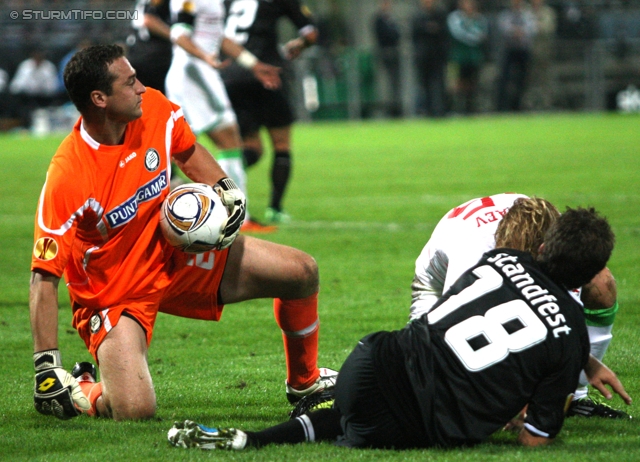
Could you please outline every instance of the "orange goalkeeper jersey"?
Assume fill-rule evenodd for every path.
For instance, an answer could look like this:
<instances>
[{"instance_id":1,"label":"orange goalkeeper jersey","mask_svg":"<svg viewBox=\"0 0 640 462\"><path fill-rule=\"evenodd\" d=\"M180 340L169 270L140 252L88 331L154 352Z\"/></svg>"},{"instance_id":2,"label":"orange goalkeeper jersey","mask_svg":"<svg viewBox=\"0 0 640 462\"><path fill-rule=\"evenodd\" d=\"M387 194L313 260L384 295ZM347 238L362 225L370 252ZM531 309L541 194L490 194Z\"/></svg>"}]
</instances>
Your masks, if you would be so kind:
<instances>
[{"instance_id":1,"label":"orange goalkeeper jersey","mask_svg":"<svg viewBox=\"0 0 640 462\"><path fill-rule=\"evenodd\" d=\"M142 96L142 117L127 124L123 144L114 146L101 145L91 138L82 126L80 119L58 149L51 162L39 201L36 216L32 270L40 269L65 278L72 300L82 306L98 309L128 300L140 300L168 285L167 265L173 250L163 238L158 226L161 203L169 192L170 157L193 146L196 139L184 118L181 109L155 90L148 88Z\"/></svg>"}]
</instances>

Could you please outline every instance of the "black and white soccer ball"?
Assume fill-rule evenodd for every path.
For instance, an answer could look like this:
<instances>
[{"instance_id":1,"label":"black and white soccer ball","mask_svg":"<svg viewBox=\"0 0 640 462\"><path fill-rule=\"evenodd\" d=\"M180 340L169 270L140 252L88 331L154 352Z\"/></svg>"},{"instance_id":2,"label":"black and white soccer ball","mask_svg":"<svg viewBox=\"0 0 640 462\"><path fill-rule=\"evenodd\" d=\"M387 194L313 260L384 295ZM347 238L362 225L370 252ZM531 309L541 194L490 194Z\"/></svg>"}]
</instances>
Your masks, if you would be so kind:
<instances>
[{"instance_id":1,"label":"black and white soccer ball","mask_svg":"<svg viewBox=\"0 0 640 462\"><path fill-rule=\"evenodd\" d=\"M171 191L162 204L160 222L161 231L168 242L173 246L187 253L200 253L214 249L220 243L223 233L223 228L228 217L227 209L222 202L220 197L211 186L200 183L189 183L180 186Z\"/></svg>"}]
</instances>

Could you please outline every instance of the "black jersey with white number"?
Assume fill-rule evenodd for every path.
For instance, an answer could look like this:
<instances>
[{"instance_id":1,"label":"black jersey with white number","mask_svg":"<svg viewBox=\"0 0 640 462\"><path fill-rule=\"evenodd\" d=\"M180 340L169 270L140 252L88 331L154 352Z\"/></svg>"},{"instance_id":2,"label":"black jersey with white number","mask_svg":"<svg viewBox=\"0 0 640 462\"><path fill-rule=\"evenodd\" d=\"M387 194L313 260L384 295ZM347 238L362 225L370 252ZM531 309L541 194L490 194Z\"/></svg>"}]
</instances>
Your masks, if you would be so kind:
<instances>
[{"instance_id":1,"label":"black jersey with white number","mask_svg":"<svg viewBox=\"0 0 640 462\"><path fill-rule=\"evenodd\" d=\"M227 17L225 23L225 36L242 45L264 62L275 65L281 66L284 61L279 50L277 31L278 20L283 17L288 17L300 32L313 25L306 8L302 6L299 0L224 0Z\"/></svg>"},{"instance_id":2,"label":"black jersey with white number","mask_svg":"<svg viewBox=\"0 0 640 462\"><path fill-rule=\"evenodd\" d=\"M134 19L132 25L133 33L127 40L127 44L130 49L130 54L135 54L137 60L143 60L152 61L156 59L171 60L172 46L171 42L167 38L156 36L145 27L143 23L144 14L154 15L169 25L170 19L169 0L138 0L136 4L136 19Z\"/></svg>"},{"instance_id":3,"label":"black jersey with white number","mask_svg":"<svg viewBox=\"0 0 640 462\"><path fill-rule=\"evenodd\" d=\"M564 417L564 408L568 397L576 388L580 372L586 363L590 348L582 309L566 290L558 286L543 273L528 253L507 249L496 249L486 253L477 265L465 273L439 301L429 313L379 341L375 359L376 367L382 369L381 387L392 408L408 401L399 394L413 393L418 409L408 410L406 420L399 414L404 426L419 426L426 446L436 445L449 446L479 443L503 426L529 403L525 426L535 435L553 438L560 431ZM399 374L397 354L402 356L411 387L393 384L392 376Z\"/></svg>"}]
</instances>

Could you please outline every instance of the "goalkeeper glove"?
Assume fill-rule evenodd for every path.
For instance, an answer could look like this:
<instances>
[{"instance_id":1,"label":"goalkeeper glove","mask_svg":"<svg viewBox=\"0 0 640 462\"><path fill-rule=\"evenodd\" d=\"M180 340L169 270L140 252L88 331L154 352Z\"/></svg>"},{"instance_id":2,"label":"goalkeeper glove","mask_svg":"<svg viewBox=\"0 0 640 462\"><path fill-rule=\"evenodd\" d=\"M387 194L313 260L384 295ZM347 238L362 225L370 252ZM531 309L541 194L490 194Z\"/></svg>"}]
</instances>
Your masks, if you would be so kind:
<instances>
[{"instance_id":1,"label":"goalkeeper glove","mask_svg":"<svg viewBox=\"0 0 640 462\"><path fill-rule=\"evenodd\" d=\"M246 198L243 192L237 186L233 180L225 176L214 185L214 189L221 198L223 203L227 209L229 217L223 226L223 233L217 247L220 250L227 248L233 243L237 236L244 221L246 210Z\"/></svg>"},{"instance_id":2,"label":"goalkeeper glove","mask_svg":"<svg viewBox=\"0 0 640 462\"><path fill-rule=\"evenodd\" d=\"M79 415L83 412L87 412L91 407L89 401L83 393L76 379L70 373L63 369L59 350L54 349L34 353L35 378L34 397L34 404L37 411L46 415L53 415L60 419L66 420Z\"/></svg>"}]
</instances>

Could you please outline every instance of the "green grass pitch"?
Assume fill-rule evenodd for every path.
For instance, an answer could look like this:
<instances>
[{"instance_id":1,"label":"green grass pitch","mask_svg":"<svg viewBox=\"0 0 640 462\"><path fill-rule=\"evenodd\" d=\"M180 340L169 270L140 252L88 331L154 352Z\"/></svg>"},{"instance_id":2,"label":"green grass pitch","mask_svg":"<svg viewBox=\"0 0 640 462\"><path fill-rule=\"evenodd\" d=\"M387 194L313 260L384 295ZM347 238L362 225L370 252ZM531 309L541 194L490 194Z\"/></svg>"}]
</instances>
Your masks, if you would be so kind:
<instances>
[{"instance_id":1,"label":"green grass pitch","mask_svg":"<svg viewBox=\"0 0 640 462\"><path fill-rule=\"evenodd\" d=\"M614 339L605 360L617 372L636 401L640 403L640 251L640 120L638 116L574 114L462 119L298 124L294 130L294 173L285 204L294 221L267 239L301 248L317 259L321 274L320 315L322 321L319 365L337 369L360 337L376 330L400 328L407 319L414 262L438 219L453 206L474 197L509 191L545 197L560 207L593 205L609 218L618 240L610 265L618 283L620 309L614 328ZM259 451L215 454L171 448L165 436L173 421L189 418L210 425L234 426L255 431L285 419L290 408L284 394L285 368L280 333L273 319L271 301L262 300L227 306L221 323L206 323L159 315L149 357L158 400L157 418L147 422L115 422L81 417L65 422L39 415L32 406L33 369L28 307L28 286L34 212L49 160L63 136L35 138L19 134L0 135L0 243L0 460L211 460L384 460L640 460L640 408L637 403L626 409L637 418L629 422L570 418L553 446L530 451L515 446L513 434L498 434L478 448L444 451L390 451L348 450L327 444L269 447ZM71 325L67 292L61 284L60 346L65 367L71 368L74 362L91 359ZM249 173L250 211L260 218L268 201L269 154ZM624 406L617 397L612 404Z\"/></svg>"}]
</instances>

